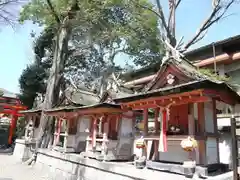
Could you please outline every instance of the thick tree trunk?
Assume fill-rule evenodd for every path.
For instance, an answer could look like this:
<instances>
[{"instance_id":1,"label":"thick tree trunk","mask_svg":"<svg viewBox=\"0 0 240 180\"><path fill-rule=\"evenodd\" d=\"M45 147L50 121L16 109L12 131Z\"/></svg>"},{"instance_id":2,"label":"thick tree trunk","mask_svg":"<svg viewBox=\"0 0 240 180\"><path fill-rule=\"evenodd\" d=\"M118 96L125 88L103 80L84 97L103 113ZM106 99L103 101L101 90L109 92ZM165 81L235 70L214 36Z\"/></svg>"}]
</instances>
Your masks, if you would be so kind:
<instances>
[{"instance_id":1,"label":"thick tree trunk","mask_svg":"<svg viewBox=\"0 0 240 180\"><path fill-rule=\"evenodd\" d=\"M45 109L49 109L53 108L54 104L55 106L57 101L59 96L60 86L59 84L61 79L62 79L65 63L67 59L68 49L68 44L70 33L71 32L70 28L66 25L68 23L64 23L59 29L56 39L55 47L54 52L54 56L47 85L47 87L45 97L43 104L43 110ZM52 124L47 121L53 118L49 119L47 115L45 115L42 111L40 122L40 130L36 143L36 147L34 155L32 159L29 163L30 164L34 161L36 161L36 156L38 148L40 148L43 141L44 133L48 124Z\"/></svg>"}]
</instances>

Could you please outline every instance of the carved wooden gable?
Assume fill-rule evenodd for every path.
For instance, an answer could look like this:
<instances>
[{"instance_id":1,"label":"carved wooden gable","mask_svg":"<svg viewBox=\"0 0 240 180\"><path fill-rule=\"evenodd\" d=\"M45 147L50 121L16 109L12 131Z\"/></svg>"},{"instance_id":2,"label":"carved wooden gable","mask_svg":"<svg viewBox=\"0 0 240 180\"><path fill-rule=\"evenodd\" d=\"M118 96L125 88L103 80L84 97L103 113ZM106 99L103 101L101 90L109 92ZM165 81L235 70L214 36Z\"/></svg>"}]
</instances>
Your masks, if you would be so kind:
<instances>
[{"instance_id":1,"label":"carved wooden gable","mask_svg":"<svg viewBox=\"0 0 240 180\"><path fill-rule=\"evenodd\" d=\"M100 103L104 103L102 102L109 103L113 103L113 98L110 92L109 91L105 91L102 96L100 100Z\"/></svg>"},{"instance_id":2,"label":"carved wooden gable","mask_svg":"<svg viewBox=\"0 0 240 180\"><path fill-rule=\"evenodd\" d=\"M156 76L147 86L145 90L149 91L150 90L160 89L161 88L174 86L182 84L195 80L194 76L193 76L195 69L191 66L187 67L186 64L177 64L172 62L168 62L162 66Z\"/></svg>"}]
</instances>

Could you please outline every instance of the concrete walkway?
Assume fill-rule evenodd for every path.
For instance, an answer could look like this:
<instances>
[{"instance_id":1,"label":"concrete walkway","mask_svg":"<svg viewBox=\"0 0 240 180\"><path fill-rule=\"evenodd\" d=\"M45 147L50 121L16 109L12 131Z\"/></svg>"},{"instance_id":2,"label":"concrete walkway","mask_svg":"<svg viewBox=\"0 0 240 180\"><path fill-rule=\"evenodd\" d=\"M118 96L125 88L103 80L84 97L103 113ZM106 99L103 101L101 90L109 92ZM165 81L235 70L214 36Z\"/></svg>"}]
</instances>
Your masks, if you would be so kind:
<instances>
[{"instance_id":1,"label":"concrete walkway","mask_svg":"<svg viewBox=\"0 0 240 180\"><path fill-rule=\"evenodd\" d=\"M35 168L30 166L24 165L20 162L16 162L16 160L13 156L4 154L0 154L0 180L50 180L50 178L48 178L47 173L41 172Z\"/></svg>"}]
</instances>

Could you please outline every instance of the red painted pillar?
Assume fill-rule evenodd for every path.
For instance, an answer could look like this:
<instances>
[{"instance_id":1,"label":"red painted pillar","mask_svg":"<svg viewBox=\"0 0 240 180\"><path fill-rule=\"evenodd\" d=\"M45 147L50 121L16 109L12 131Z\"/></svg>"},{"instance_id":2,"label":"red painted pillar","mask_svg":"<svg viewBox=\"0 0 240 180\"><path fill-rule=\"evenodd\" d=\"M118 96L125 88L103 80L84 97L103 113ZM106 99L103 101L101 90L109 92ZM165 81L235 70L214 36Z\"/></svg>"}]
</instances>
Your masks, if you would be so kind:
<instances>
[{"instance_id":1,"label":"red painted pillar","mask_svg":"<svg viewBox=\"0 0 240 180\"><path fill-rule=\"evenodd\" d=\"M61 127L62 123L62 119L58 119L57 122L57 133L56 144L54 145L57 145L59 143L60 139Z\"/></svg>"},{"instance_id":2,"label":"red painted pillar","mask_svg":"<svg viewBox=\"0 0 240 180\"><path fill-rule=\"evenodd\" d=\"M17 113L15 110L12 114L12 117L9 131L8 144L12 144L12 139L15 132L18 118Z\"/></svg>"},{"instance_id":3,"label":"red painted pillar","mask_svg":"<svg viewBox=\"0 0 240 180\"><path fill-rule=\"evenodd\" d=\"M144 136L147 136L148 134L148 109L144 109L143 113L143 117L144 129Z\"/></svg>"},{"instance_id":4,"label":"red painted pillar","mask_svg":"<svg viewBox=\"0 0 240 180\"><path fill-rule=\"evenodd\" d=\"M159 142L160 144L159 151L164 152L168 151L167 150L167 138L166 134L167 128L167 112L165 108L162 112L162 118L161 127L160 142Z\"/></svg>"},{"instance_id":5,"label":"red painted pillar","mask_svg":"<svg viewBox=\"0 0 240 180\"><path fill-rule=\"evenodd\" d=\"M92 147L95 148L96 146L96 140L97 136L96 138L97 134L97 119L98 121L97 117L94 117L93 121L93 125L92 138Z\"/></svg>"}]
</instances>

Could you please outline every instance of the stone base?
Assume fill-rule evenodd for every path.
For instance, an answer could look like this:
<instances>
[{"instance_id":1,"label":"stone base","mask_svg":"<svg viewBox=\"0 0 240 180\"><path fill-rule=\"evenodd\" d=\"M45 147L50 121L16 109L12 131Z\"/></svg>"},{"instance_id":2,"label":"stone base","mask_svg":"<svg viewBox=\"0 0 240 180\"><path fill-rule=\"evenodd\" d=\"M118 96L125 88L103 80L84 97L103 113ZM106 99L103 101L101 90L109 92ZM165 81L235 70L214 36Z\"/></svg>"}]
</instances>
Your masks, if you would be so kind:
<instances>
[{"instance_id":1,"label":"stone base","mask_svg":"<svg viewBox=\"0 0 240 180\"><path fill-rule=\"evenodd\" d=\"M39 149L38 154L37 161L33 168L41 169L41 172L46 172L50 178L48 179L67 180L122 180L152 180L156 179L173 180L186 180L186 176L174 173L169 173L145 168L141 169L137 169L131 162L131 164L124 162L101 162L96 160L83 158L78 154L65 153L61 153L56 151L52 151L48 149ZM211 180L228 180L232 179L232 172L224 174L210 177L206 177L206 179ZM199 165L196 168L196 173L200 172ZM200 179L194 177L192 179ZM172 164L170 163L165 163L166 164Z\"/></svg>"},{"instance_id":2,"label":"stone base","mask_svg":"<svg viewBox=\"0 0 240 180\"><path fill-rule=\"evenodd\" d=\"M108 151L108 154L106 155L101 154L101 152L99 151L94 151L96 152L90 151L85 151L87 152L82 152L79 154L83 157L94 159L101 161L127 161L132 160L132 157L131 156L121 155L123 156L119 155L115 155L112 151Z\"/></svg>"},{"instance_id":3,"label":"stone base","mask_svg":"<svg viewBox=\"0 0 240 180\"><path fill-rule=\"evenodd\" d=\"M29 142L23 139L16 139L15 146L13 154L14 158L15 157L19 160L24 162L25 161L26 161L32 157L34 148L35 148L35 142Z\"/></svg>"},{"instance_id":4,"label":"stone base","mask_svg":"<svg viewBox=\"0 0 240 180\"><path fill-rule=\"evenodd\" d=\"M156 170L163 171L180 174L187 176L193 176L193 175L195 172L199 174L200 176L204 177L208 176L208 171L207 167L195 166L186 166L186 163L185 165L173 163L160 162L152 161L147 161L146 163L146 167L150 169Z\"/></svg>"},{"instance_id":5,"label":"stone base","mask_svg":"<svg viewBox=\"0 0 240 180\"><path fill-rule=\"evenodd\" d=\"M52 151L45 149L39 149L38 154L37 161L34 167L41 169L42 172L44 168L48 170L53 179L64 180L96 180L145 180L162 179L171 180L169 179L185 180L185 177L180 175L172 174L161 172L154 171L146 169L138 169L133 165L128 164L130 163L120 162L102 162L92 159L87 159L82 157L78 154L65 153L61 153L56 151Z\"/></svg>"},{"instance_id":6,"label":"stone base","mask_svg":"<svg viewBox=\"0 0 240 180\"><path fill-rule=\"evenodd\" d=\"M66 150L62 147L56 146L52 148L53 150L58 151L64 153L74 153L75 151L73 147L67 147Z\"/></svg>"}]
</instances>

